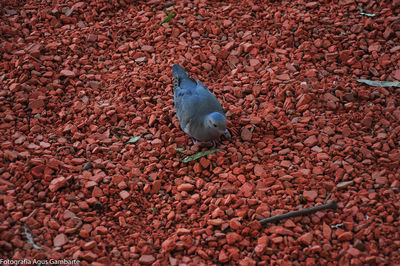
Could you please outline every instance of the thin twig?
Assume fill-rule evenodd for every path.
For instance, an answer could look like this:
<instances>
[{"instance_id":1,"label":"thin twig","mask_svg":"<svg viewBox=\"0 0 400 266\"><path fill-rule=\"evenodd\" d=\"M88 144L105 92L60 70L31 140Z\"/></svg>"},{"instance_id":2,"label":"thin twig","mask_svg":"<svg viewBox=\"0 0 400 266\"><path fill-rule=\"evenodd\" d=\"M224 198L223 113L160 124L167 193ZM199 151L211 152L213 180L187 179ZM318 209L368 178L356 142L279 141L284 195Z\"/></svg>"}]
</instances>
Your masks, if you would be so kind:
<instances>
[{"instance_id":1,"label":"thin twig","mask_svg":"<svg viewBox=\"0 0 400 266\"><path fill-rule=\"evenodd\" d=\"M255 252L254 248L252 252L249 256L251 258L254 256Z\"/></svg>"},{"instance_id":2,"label":"thin twig","mask_svg":"<svg viewBox=\"0 0 400 266\"><path fill-rule=\"evenodd\" d=\"M324 204L326 204L331 197L332 193L328 193L328 194L324 201Z\"/></svg>"},{"instance_id":3,"label":"thin twig","mask_svg":"<svg viewBox=\"0 0 400 266\"><path fill-rule=\"evenodd\" d=\"M33 233L26 223L22 223L24 224L25 231L24 232L27 239L28 243L32 244L33 248L39 250L43 249L40 246L36 245L35 241L33 239L32 235Z\"/></svg>"},{"instance_id":4,"label":"thin twig","mask_svg":"<svg viewBox=\"0 0 400 266\"><path fill-rule=\"evenodd\" d=\"M290 218L292 217L303 216L320 211L327 209L333 209L337 208L337 203L333 200L326 204L307 208L282 214L264 219L263 219L259 221L261 225L281 220Z\"/></svg>"},{"instance_id":5,"label":"thin twig","mask_svg":"<svg viewBox=\"0 0 400 266\"><path fill-rule=\"evenodd\" d=\"M336 229L337 229L343 226L343 223L337 223L339 224L332 225L331 228Z\"/></svg>"}]
</instances>

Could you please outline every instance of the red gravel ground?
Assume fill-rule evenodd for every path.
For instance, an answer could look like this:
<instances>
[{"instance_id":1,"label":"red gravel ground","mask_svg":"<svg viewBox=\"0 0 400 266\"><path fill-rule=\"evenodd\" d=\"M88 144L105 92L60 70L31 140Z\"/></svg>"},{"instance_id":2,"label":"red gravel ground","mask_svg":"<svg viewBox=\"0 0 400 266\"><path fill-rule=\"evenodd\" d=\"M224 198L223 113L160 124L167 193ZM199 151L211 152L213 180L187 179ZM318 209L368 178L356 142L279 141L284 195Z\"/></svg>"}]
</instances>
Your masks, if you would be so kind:
<instances>
[{"instance_id":1,"label":"red gravel ground","mask_svg":"<svg viewBox=\"0 0 400 266\"><path fill-rule=\"evenodd\" d=\"M400 89L393 87L374 87L358 83L357 79L400 81L400 1L341 0L337 1L234 1L186 1L168 5L161 1L105 1L1 1L0 12L0 120L0 259L78 259L82 265L125 265L129 263L161 265L238 264L243 265L386 264L400 264L399 196L400 178ZM223 103L234 137L220 145L221 151L188 163L180 162L184 157L208 148L192 144L188 136L180 130L173 107L171 66L178 62L210 88ZM329 196L338 202L338 208L261 226L259 219L323 203ZM171 10L176 10L170 22L159 25ZM141 136L138 142L125 144L132 136ZM186 148L184 155L174 148Z\"/></svg>"}]
</instances>

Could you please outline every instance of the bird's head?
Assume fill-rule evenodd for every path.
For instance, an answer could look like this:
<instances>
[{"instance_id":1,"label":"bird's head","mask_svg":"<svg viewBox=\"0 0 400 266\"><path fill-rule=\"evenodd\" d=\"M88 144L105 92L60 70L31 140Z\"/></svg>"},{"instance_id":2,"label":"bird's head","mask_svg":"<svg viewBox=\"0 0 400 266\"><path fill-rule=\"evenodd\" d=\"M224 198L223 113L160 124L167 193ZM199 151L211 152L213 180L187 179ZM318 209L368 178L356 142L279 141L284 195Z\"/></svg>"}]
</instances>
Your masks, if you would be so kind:
<instances>
[{"instance_id":1,"label":"bird's head","mask_svg":"<svg viewBox=\"0 0 400 266\"><path fill-rule=\"evenodd\" d=\"M205 119L205 126L211 130L214 131L218 132L218 135L224 135L228 138L230 138L230 135L228 131L226 130L227 122L226 118L222 113L218 112L215 112L208 114Z\"/></svg>"}]
</instances>

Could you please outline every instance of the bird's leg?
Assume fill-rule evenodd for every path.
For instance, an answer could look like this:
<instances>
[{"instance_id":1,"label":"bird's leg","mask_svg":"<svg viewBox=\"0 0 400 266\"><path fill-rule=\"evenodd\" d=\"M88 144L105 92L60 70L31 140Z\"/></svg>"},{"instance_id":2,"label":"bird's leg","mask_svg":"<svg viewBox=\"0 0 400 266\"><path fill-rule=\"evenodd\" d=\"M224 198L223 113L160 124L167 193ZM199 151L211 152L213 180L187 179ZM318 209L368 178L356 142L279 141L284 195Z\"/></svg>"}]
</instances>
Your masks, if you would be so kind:
<instances>
[{"instance_id":1,"label":"bird's leg","mask_svg":"<svg viewBox=\"0 0 400 266\"><path fill-rule=\"evenodd\" d=\"M193 142L194 145L195 143L195 146L198 141L194 138L192 136L191 138Z\"/></svg>"},{"instance_id":2,"label":"bird's leg","mask_svg":"<svg viewBox=\"0 0 400 266\"><path fill-rule=\"evenodd\" d=\"M219 143L220 142L216 140L212 140L213 146L213 148L216 148Z\"/></svg>"}]
</instances>

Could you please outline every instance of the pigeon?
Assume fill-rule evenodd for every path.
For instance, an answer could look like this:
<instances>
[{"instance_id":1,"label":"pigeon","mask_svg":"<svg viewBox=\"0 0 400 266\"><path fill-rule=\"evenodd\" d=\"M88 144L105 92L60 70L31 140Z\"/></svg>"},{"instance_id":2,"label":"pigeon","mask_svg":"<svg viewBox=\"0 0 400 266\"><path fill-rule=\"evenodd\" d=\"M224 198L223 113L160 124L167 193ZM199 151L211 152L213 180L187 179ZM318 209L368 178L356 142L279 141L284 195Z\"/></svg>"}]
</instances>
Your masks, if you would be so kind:
<instances>
[{"instance_id":1,"label":"pigeon","mask_svg":"<svg viewBox=\"0 0 400 266\"><path fill-rule=\"evenodd\" d=\"M197 141L206 142L212 141L215 147L218 142L221 135L225 135L228 139L231 136L226 128L227 122L222 106L216 97L202 83L195 79L190 78L184 69L179 64L174 64L172 67L172 71L174 78L174 103L178 120L183 131L192 137L194 143L196 144Z\"/></svg>"}]
</instances>

